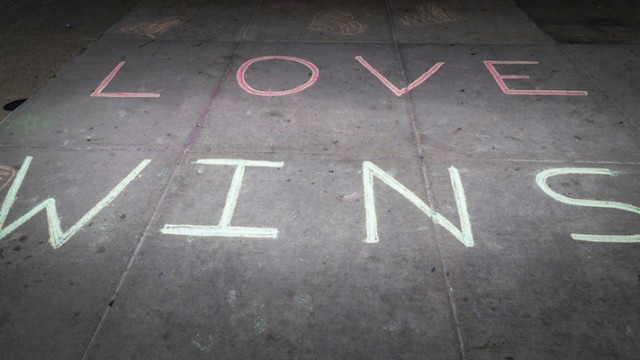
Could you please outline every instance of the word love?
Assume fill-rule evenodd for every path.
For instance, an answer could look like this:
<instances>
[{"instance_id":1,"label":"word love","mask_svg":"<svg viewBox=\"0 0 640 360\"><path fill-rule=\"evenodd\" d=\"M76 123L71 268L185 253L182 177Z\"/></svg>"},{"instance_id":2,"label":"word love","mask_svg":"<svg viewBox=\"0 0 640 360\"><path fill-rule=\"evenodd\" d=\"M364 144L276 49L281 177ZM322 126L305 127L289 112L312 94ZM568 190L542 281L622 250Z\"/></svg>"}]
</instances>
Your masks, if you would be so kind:
<instances>
[{"instance_id":1,"label":"word love","mask_svg":"<svg viewBox=\"0 0 640 360\"><path fill-rule=\"evenodd\" d=\"M378 218L373 180L377 180L395 191L416 207L435 224L442 227L451 235L466 247L474 247L474 240L464 187L458 171L454 166L449 168L450 179L458 214L460 227L456 227L453 223L427 204L418 196L391 175L373 163L365 160L362 164L362 180L365 217L366 243L374 244L380 241L378 231ZM56 202L55 198L48 198L5 227L5 221L14 204L16 197L33 159L27 156L7 193L0 209L0 240L6 237L42 211L46 212L49 231L49 242L53 248L58 248L64 244L87 224L103 209L114 201L119 194L140 176L151 160L147 159L141 162L103 198L66 231L62 230L61 222L57 212ZM272 228L235 226L231 225L245 174L248 168L282 168L285 164L281 162L276 162L236 159L199 159L192 164L200 166L230 166L235 168L220 220L214 225L167 224L159 231L165 235L210 237L254 238L274 239L278 237L278 228ZM619 202L572 198L555 192L548 184L548 178L569 175L594 175L617 176L615 172L601 168L554 168L540 172L535 179L535 183L544 193L560 203L573 206L616 209L640 215L640 208L629 204ZM618 243L640 243L640 234L626 235L570 234L574 240L595 242Z\"/></svg>"},{"instance_id":2,"label":"word love","mask_svg":"<svg viewBox=\"0 0 640 360\"><path fill-rule=\"evenodd\" d=\"M243 90L252 95L273 97L290 95L301 92L310 87L319 79L320 72L317 66L308 60L287 56L265 56L248 60L241 65L236 74L236 81ZM273 60L281 60L298 63L305 66L311 71L309 79L303 84L291 89L277 91L256 89L247 82L246 73L249 67L255 63ZM529 75L502 74L496 69L496 65L538 65L538 61L507 61L485 60L484 64L503 93L507 95L544 95L567 96L586 96L589 92L577 90L511 89L504 80L517 80L530 79ZM358 62L374 76L396 96L402 96L426 81L444 66L445 62L439 62L434 65L426 72L406 86L399 88L392 83L361 56L356 56L354 60ZM155 93L106 92L104 90L124 65L124 60L116 66L93 92L90 96L97 97L143 98L158 98L161 94Z\"/></svg>"}]
</instances>

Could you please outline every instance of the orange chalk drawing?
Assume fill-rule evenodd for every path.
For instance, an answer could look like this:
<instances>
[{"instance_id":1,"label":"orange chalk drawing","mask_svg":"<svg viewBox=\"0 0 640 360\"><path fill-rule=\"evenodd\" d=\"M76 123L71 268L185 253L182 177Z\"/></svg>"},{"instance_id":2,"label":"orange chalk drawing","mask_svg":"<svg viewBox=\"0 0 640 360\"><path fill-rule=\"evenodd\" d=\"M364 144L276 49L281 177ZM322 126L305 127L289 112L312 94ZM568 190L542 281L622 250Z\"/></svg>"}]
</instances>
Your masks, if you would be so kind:
<instances>
[{"instance_id":1,"label":"orange chalk drawing","mask_svg":"<svg viewBox=\"0 0 640 360\"><path fill-rule=\"evenodd\" d=\"M5 188L8 184L10 184L13 179L14 178L16 173L14 169L11 167L3 165L0 165L0 191Z\"/></svg>"},{"instance_id":2,"label":"orange chalk drawing","mask_svg":"<svg viewBox=\"0 0 640 360\"><path fill-rule=\"evenodd\" d=\"M355 20L353 14L349 12L340 10L327 10L318 12L307 29L312 31L332 33L342 35L355 35L363 33L367 31L368 26Z\"/></svg>"},{"instance_id":3,"label":"orange chalk drawing","mask_svg":"<svg viewBox=\"0 0 640 360\"><path fill-rule=\"evenodd\" d=\"M139 23L126 25L121 27L120 31L130 34L137 35L148 36L146 37L154 38L159 35L186 22L187 18L180 16L169 17L163 18L151 23Z\"/></svg>"},{"instance_id":4,"label":"orange chalk drawing","mask_svg":"<svg viewBox=\"0 0 640 360\"><path fill-rule=\"evenodd\" d=\"M427 4L420 5L416 7L416 13L403 16L399 21L401 25L409 27L425 26L466 20L464 17L456 13L451 9L443 5L436 3L425 3Z\"/></svg>"}]
</instances>

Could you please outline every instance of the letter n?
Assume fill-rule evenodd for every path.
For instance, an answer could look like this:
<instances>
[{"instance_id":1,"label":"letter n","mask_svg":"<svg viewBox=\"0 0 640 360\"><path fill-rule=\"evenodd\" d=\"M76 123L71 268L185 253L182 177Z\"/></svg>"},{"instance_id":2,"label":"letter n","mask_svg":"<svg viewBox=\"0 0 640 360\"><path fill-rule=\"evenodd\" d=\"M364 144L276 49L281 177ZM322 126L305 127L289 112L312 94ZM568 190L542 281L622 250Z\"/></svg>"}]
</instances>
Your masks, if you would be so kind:
<instances>
[{"instance_id":1,"label":"letter n","mask_svg":"<svg viewBox=\"0 0 640 360\"><path fill-rule=\"evenodd\" d=\"M362 168L363 177L364 199L366 219L366 237L365 242L370 243L376 243L379 241L377 225L377 217L375 203L375 198L373 184L374 177L379 179L404 197L417 207L435 223L443 227L467 247L473 247L474 243L469 216L467 209L466 198L458 170L454 167L449 168L450 176L461 225L460 229L457 228L443 216L428 206L416 195L390 175L371 162L365 161Z\"/></svg>"}]
</instances>

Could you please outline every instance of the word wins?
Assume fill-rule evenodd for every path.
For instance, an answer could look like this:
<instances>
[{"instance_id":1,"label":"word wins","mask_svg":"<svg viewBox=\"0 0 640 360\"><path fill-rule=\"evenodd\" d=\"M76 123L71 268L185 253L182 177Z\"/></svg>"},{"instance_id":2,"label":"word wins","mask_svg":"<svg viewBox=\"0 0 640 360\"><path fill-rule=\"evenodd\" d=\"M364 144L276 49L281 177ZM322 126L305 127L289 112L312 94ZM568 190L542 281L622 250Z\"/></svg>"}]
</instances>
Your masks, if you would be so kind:
<instances>
[{"instance_id":1,"label":"word wins","mask_svg":"<svg viewBox=\"0 0 640 360\"><path fill-rule=\"evenodd\" d=\"M379 241L374 180L379 181L394 190L419 209L434 223L442 227L466 247L474 247L474 240L464 187L458 171L455 167L449 167L449 174L459 218L460 228L456 227L453 223L427 204L414 193L391 175L370 161L363 161L362 166L362 182L364 197L365 222L366 234L365 243L374 244ZM27 156L9 188L0 208L0 240L6 237L42 211L46 213L49 232L49 242L54 249L61 247L87 224L103 209L112 203L121 192L140 176L151 160L147 159L142 161L103 198L66 231L62 230L61 222L57 212L56 199L49 197L10 224L5 226L6 219L14 204L18 193L33 159ZM277 228L244 227L231 225L245 173L248 168L283 168L284 162L276 162L236 159L201 159L194 162L195 165L226 166L236 167L227 195L226 201L220 220L216 225L167 224L159 231L164 234L182 236L277 239L278 233ZM555 200L568 205L586 207L607 208L640 214L640 208L629 204L619 202L572 198L558 193L551 189L547 182L550 177L568 175L597 175L616 176L616 172L601 168L555 168L541 171L535 178L536 185L546 194ZM614 243L640 243L640 234L622 235L570 234L572 238L579 241Z\"/></svg>"}]
</instances>

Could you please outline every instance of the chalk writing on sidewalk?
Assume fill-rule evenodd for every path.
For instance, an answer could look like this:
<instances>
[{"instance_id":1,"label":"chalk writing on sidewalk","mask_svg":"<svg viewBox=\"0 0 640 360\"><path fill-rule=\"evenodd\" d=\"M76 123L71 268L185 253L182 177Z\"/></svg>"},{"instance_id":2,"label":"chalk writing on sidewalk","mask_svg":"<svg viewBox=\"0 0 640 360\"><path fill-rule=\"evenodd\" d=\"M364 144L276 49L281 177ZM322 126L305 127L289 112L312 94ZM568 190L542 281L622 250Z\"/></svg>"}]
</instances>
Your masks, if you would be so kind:
<instances>
[{"instance_id":1,"label":"chalk writing on sidewalk","mask_svg":"<svg viewBox=\"0 0 640 360\"><path fill-rule=\"evenodd\" d=\"M370 243L376 243L379 241L377 220L373 182L374 178L377 178L407 199L417 207L435 223L442 226L467 247L474 247L474 241L467 206L466 198L458 170L454 166L449 169L450 176L461 226L460 230L443 216L424 203L420 198L390 175L371 162L365 161L362 166L362 175L364 191L364 201L366 217L366 237L365 242Z\"/></svg>"},{"instance_id":2,"label":"chalk writing on sidewalk","mask_svg":"<svg viewBox=\"0 0 640 360\"><path fill-rule=\"evenodd\" d=\"M394 85L385 77L381 74L374 68L361 56L356 56L355 59L359 62L376 77L388 88L397 96L400 96L407 93L424 82L439 70L441 66L445 64L444 62L438 62L433 66L426 72L407 86L400 89Z\"/></svg>"},{"instance_id":3,"label":"chalk writing on sidewalk","mask_svg":"<svg viewBox=\"0 0 640 360\"><path fill-rule=\"evenodd\" d=\"M144 160L137 166L100 201L86 213L72 226L66 232L62 230L60 219L57 212L56 200L50 197L7 226L3 227L9 213L14 204L18 192L26 175L28 169L33 159L31 156L27 156L16 176L12 185L9 189L0 209L0 240L7 236L40 212L44 210L47 216L49 232L49 242L54 249L60 247L72 237L98 213L112 202L131 182L137 178L145 167L149 164L150 160Z\"/></svg>"},{"instance_id":4,"label":"chalk writing on sidewalk","mask_svg":"<svg viewBox=\"0 0 640 360\"><path fill-rule=\"evenodd\" d=\"M122 98L157 98L161 95L157 93L141 93L121 92L117 92L107 93L103 91L109 84L120 70L126 62L122 60L109 74L91 94L92 97L99 97Z\"/></svg>"},{"instance_id":5,"label":"chalk writing on sidewalk","mask_svg":"<svg viewBox=\"0 0 640 360\"><path fill-rule=\"evenodd\" d=\"M475 246L465 192L458 169L452 166L448 169L459 221L459 227L428 205L413 192L392 176L370 161L363 161L362 166L362 179L365 219L366 243L372 244L380 242L378 231L378 215L376 211L376 198L374 188L375 178L395 191L414 205L434 223L442 227L468 248ZM33 159L28 155L19 170L17 171L0 207L0 240L6 237L42 211L46 213L49 232L49 242L54 249L63 245L97 215L103 209L111 204L142 172L151 160L144 159L103 198L97 203L66 231L62 229L56 199L49 197L6 226L4 226ZM224 237L276 239L278 235L278 228L235 226L231 224L235 212L247 167L282 168L285 163L268 161L233 159L199 159L192 164L196 165L233 166L235 170L227 194L221 217L216 225L167 224L159 231L164 234L171 235L205 237ZM553 168L539 172L535 178L535 184L546 194L555 200L567 205L596 208L615 209L640 215L640 207L621 202L571 198L552 190L548 183L548 179L556 176L597 175L616 176L617 172L601 168ZM571 233L571 238L581 241L612 243L640 243L640 234L624 235L610 235L576 234ZM11 174L7 171L1 172L7 166L0 166L0 174Z\"/></svg>"},{"instance_id":6,"label":"chalk writing on sidewalk","mask_svg":"<svg viewBox=\"0 0 640 360\"><path fill-rule=\"evenodd\" d=\"M555 176L566 175L599 175L616 176L616 173L608 169L596 168L555 168L540 172L536 177L536 183L545 193L554 199L562 203L575 206L617 209L620 210L640 214L640 208L629 204L619 202L582 199L575 199L558 193L551 189L547 182L548 178ZM579 234L571 234L571 237L576 240L594 242L608 242L631 243L640 242L640 234L628 235L601 235Z\"/></svg>"},{"instance_id":7,"label":"chalk writing on sidewalk","mask_svg":"<svg viewBox=\"0 0 640 360\"><path fill-rule=\"evenodd\" d=\"M253 95L268 97L292 95L303 91L314 85L319 78L320 72L318 67L311 61L304 59L290 56L270 55L255 58L245 61L239 68L236 74L237 84L246 92ZM307 67L310 71L308 80L304 83L291 89L279 90L266 89L262 90L256 89L247 82L247 72L251 65L261 61L280 60L299 63ZM507 95L527 95L531 96L542 95L569 96L587 96L589 92L580 90L556 90L534 89L511 89L504 80L526 80L531 78L527 75L500 74L495 65L539 65L538 61L519 61L485 60L483 63L503 93ZM441 69L445 62L437 62L426 72L406 86L399 88L393 84L367 61L361 56L355 56L355 60L369 71L385 86L397 96L402 96L419 86ZM121 61L109 74L92 93L91 97L132 98L160 98L160 93L132 92L104 92L105 89L124 65L125 61ZM273 78L276 82L283 79Z\"/></svg>"},{"instance_id":8,"label":"chalk writing on sidewalk","mask_svg":"<svg viewBox=\"0 0 640 360\"><path fill-rule=\"evenodd\" d=\"M260 57L249 60L242 64L237 73L237 82L242 89L251 94L261 96L279 96L295 94L306 89L314 84L317 80L319 76L319 69L312 63L310 61L294 57L286 56L263 56L265 57ZM297 62L306 66L311 70L311 76L307 82L295 88L281 91L261 90L256 90L247 83L245 78L247 69L254 63L269 60L283 60Z\"/></svg>"},{"instance_id":9,"label":"chalk writing on sidewalk","mask_svg":"<svg viewBox=\"0 0 640 360\"><path fill-rule=\"evenodd\" d=\"M196 225L178 225L166 224L160 231L165 234L188 236L211 237L233 237L256 238L269 238L273 239L277 238L278 230L273 228L240 227L231 225L231 221L234 214L243 180L246 166L257 167L280 168L285 164L281 162L255 161L249 160L227 159L200 159L193 164L208 165L235 166L236 168L227 196L225 206L221 217L217 225L208 226Z\"/></svg>"},{"instance_id":10,"label":"chalk writing on sidewalk","mask_svg":"<svg viewBox=\"0 0 640 360\"><path fill-rule=\"evenodd\" d=\"M503 80L508 80L529 79L529 75L501 75L496 69L494 65L536 65L540 63L536 61L501 61L487 60L483 62L489 71L504 94L511 95L548 95L571 96L585 96L589 94L585 91L567 90L542 90L538 89L518 90L509 88Z\"/></svg>"}]
</instances>

